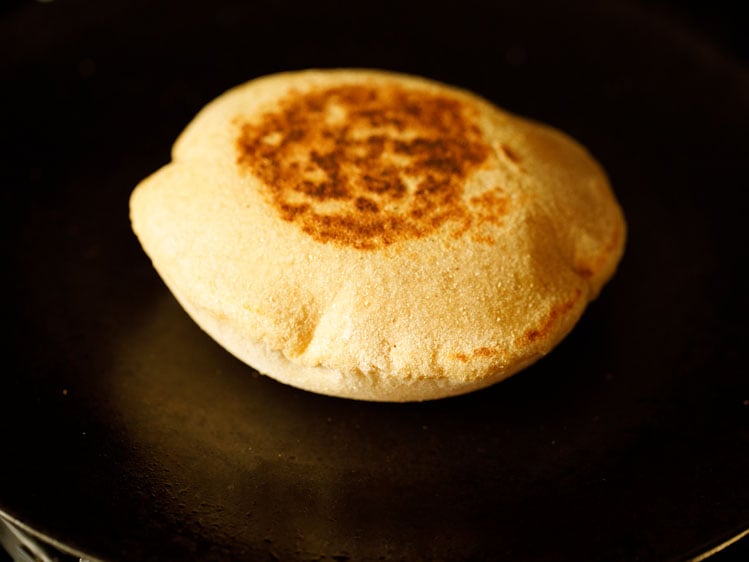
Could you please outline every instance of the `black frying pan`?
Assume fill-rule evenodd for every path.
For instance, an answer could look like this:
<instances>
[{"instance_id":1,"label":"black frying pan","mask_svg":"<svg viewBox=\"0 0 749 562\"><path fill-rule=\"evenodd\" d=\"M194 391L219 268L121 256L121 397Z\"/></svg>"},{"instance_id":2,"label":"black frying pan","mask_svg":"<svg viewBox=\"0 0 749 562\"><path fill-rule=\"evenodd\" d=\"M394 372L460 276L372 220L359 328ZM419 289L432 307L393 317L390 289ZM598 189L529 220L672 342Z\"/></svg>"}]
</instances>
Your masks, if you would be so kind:
<instances>
[{"instance_id":1,"label":"black frying pan","mask_svg":"<svg viewBox=\"0 0 749 562\"><path fill-rule=\"evenodd\" d=\"M571 2L432 5L369 3L354 7L320 3L62 1L17 3L4 8L0 22L2 184L5 326L0 412L0 514L70 551L108 560L602 560L685 560L749 527L749 447L745 341L747 290L737 268L746 256L746 177L749 83L745 69L664 8L632 2ZM126 202L137 181L168 161L171 142L199 108L227 88L263 73L313 66L368 66L417 73L475 90L503 107L559 127L582 141L607 168L630 223L628 250L618 273L573 332L552 354L520 375L485 391L443 401L401 405L354 402L304 393L259 376L220 348L194 325L166 290L130 232Z\"/></svg>"}]
</instances>

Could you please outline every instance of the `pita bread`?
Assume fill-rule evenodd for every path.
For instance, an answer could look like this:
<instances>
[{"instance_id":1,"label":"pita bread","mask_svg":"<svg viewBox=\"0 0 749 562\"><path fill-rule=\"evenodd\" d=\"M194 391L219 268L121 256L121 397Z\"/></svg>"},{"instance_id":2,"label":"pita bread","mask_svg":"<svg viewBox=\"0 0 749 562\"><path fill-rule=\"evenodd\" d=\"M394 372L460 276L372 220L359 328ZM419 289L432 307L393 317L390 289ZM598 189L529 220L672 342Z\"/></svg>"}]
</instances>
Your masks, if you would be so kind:
<instances>
[{"instance_id":1,"label":"pita bread","mask_svg":"<svg viewBox=\"0 0 749 562\"><path fill-rule=\"evenodd\" d=\"M262 77L225 93L202 110L175 143L172 162L142 182L131 197L131 225L165 283L196 322L230 352L259 371L295 387L329 395L377 401L415 401L457 395L498 382L546 355L571 329L614 271L624 249L625 221L602 169L584 148L559 131L507 113L469 92L417 77L370 70L310 70Z\"/></svg>"}]
</instances>

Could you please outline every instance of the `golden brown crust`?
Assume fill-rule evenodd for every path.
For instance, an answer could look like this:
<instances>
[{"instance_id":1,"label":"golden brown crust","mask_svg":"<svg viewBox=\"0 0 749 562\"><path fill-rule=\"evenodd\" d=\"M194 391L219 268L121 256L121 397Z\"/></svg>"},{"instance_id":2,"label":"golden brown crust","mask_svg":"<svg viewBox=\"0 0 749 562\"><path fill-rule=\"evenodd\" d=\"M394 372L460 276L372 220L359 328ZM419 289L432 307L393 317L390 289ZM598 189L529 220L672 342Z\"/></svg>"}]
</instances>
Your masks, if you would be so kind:
<instances>
[{"instance_id":1,"label":"golden brown crust","mask_svg":"<svg viewBox=\"0 0 749 562\"><path fill-rule=\"evenodd\" d=\"M166 283L198 323L235 355L280 381L318 392L361 399L398 401L428 399L463 393L499 381L543 356L563 338L614 271L623 250L627 227L602 170L584 149L562 133L503 112L473 94L423 79L378 71L338 70L289 73L258 79L229 92L204 108L175 144L173 162L140 184L131 198L132 226Z\"/></svg>"},{"instance_id":2,"label":"golden brown crust","mask_svg":"<svg viewBox=\"0 0 749 562\"><path fill-rule=\"evenodd\" d=\"M294 222L318 241L372 250L404 239L427 236L449 221L457 222L463 232L473 219L462 196L465 181L473 170L487 161L491 150L473 119L477 109L466 100L453 95L403 87L394 82L387 84L347 84L315 89L302 93L292 91L278 101L277 106L252 120L239 120L240 133L237 140L237 162L242 170L259 178L268 198L283 220Z\"/></svg>"}]
</instances>

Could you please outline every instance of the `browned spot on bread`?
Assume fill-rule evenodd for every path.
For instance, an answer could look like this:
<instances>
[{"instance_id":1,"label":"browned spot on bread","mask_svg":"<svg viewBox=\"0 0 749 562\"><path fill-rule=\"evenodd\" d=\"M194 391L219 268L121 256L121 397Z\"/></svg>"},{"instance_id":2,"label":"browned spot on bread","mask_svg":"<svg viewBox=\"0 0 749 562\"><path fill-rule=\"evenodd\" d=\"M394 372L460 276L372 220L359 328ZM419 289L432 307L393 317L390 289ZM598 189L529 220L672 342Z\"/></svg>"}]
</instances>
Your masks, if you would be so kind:
<instances>
[{"instance_id":1,"label":"browned spot on bread","mask_svg":"<svg viewBox=\"0 0 749 562\"><path fill-rule=\"evenodd\" d=\"M457 238L461 236L470 229L472 225L482 226L488 224L499 226L502 224L502 217L508 212L509 204L509 198L505 196L501 188L495 188L470 198L469 205L471 212L459 227L454 231L453 236ZM495 244L495 238L485 232L477 232L473 231L471 238L474 242L491 245Z\"/></svg>"},{"instance_id":2,"label":"browned spot on bread","mask_svg":"<svg viewBox=\"0 0 749 562\"><path fill-rule=\"evenodd\" d=\"M594 271L590 268L588 266L582 265L576 265L575 270L581 277L588 278L592 277L594 275Z\"/></svg>"},{"instance_id":3,"label":"browned spot on bread","mask_svg":"<svg viewBox=\"0 0 749 562\"><path fill-rule=\"evenodd\" d=\"M479 347L471 351L470 355L465 353L456 353L454 357L463 362L468 362L471 357L481 357L486 358L495 356L498 352L497 350L489 347Z\"/></svg>"},{"instance_id":4,"label":"browned spot on bread","mask_svg":"<svg viewBox=\"0 0 749 562\"><path fill-rule=\"evenodd\" d=\"M490 357L496 355L497 351L487 347L480 347L476 349L473 352L475 356L486 357Z\"/></svg>"},{"instance_id":5,"label":"browned spot on bread","mask_svg":"<svg viewBox=\"0 0 749 562\"><path fill-rule=\"evenodd\" d=\"M489 223L497 225L501 224L501 219L507 212L509 203L509 199L504 195L501 189L496 188L493 190L487 191L470 199L471 204L475 209L474 214L479 224L485 223Z\"/></svg>"},{"instance_id":6,"label":"browned spot on bread","mask_svg":"<svg viewBox=\"0 0 749 562\"><path fill-rule=\"evenodd\" d=\"M491 237L492 236L477 234L475 234L470 237L474 242L489 245L494 245L496 242L495 238Z\"/></svg>"},{"instance_id":7,"label":"browned spot on bread","mask_svg":"<svg viewBox=\"0 0 749 562\"><path fill-rule=\"evenodd\" d=\"M498 146L500 150L507 159L516 164L519 164L521 161L520 157L512 150L506 145L500 143Z\"/></svg>"},{"instance_id":8,"label":"browned spot on bread","mask_svg":"<svg viewBox=\"0 0 749 562\"><path fill-rule=\"evenodd\" d=\"M576 289L575 294L571 299L556 305L552 308L540 326L536 328L529 330L524 334L525 339L529 344L548 335L553 325L559 317L571 310L579 299L582 293L580 289Z\"/></svg>"},{"instance_id":9,"label":"browned spot on bread","mask_svg":"<svg viewBox=\"0 0 749 562\"><path fill-rule=\"evenodd\" d=\"M474 215L462 199L465 180L493 154L474 120L476 109L468 100L448 93L437 93L395 84L383 85L351 84L313 90L303 94L292 92L254 120L238 120L240 130L236 143L238 165L261 180L268 198L284 220L294 223L318 241L371 250L402 240L428 235L452 220L468 230ZM472 205L479 205L479 221L495 221L505 208L496 195L479 197Z\"/></svg>"}]
</instances>

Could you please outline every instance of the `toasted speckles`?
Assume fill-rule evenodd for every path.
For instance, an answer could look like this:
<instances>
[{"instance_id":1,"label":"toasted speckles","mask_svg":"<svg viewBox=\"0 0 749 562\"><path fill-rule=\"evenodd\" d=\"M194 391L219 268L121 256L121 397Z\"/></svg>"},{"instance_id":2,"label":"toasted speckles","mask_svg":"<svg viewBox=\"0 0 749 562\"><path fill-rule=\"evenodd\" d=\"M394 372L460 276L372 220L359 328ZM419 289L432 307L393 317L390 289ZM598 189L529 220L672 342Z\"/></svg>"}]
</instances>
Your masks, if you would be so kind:
<instances>
[{"instance_id":1,"label":"toasted speckles","mask_svg":"<svg viewBox=\"0 0 749 562\"><path fill-rule=\"evenodd\" d=\"M395 85L375 86L353 84L313 90L306 93L292 92L255 120L238 120L237 164L261 180L269 200L279 211L284 220L298 224L303 231L319 241L369 250L389 245L400 240L428 235L449 221L471 222L471 213L463 198L464 184L471 173L493 153L473 119L477 110L471 103L457 96ZM335 200L337 206L333 210L324 203Z\"/></svg>"},{"instance_id":2,"label":"toasted speckles","mask_svg":"<svg viewBox=\"0 0 749 562\"><path fill-rule=\"evenodd\" d=\"M503 218L508 212L510 204L509 198L501 188L495 188L470 198L469 203L470 213L466 215L466 219L453 233L453 237L458 238L470 230L472 226L484 227L486 225L497 227L501 226ZM484 228L478 231L474 229L471 235L471 240L477 243L492 245L497 242L490 230Z\"/></svg>"},{"instance_id":3,"label":"toasted speckles","mask_svg":"<svg viewBox=\"0 0 749 562\"><path fill-rule=\"evenodd\" d=\"M483 346L474 349L468 353L464 353L460 352L455 354L454 357L460 361L465 363L472 359L477 358L490 358L495 356L499 353L498 349L490 347Z\"/></svg>"},{"instance_id":4,"label":"toasted speckles","mask_svg":"<svg viewBox=\"0 0 749 562\"><path fill-rule=\"evenodd\" d=\"M470 203L474 209L474 215L479 223L489 223L500 226L502 217L507 214L509 205L509 199L500 188L495 188L494 190L490 190L483 193L470 199Z\"/></svg>"},{"instance_id":5,"label":"toasted speckles","mask_svg":"<svg viewBox=\"0 0 749 562\"><path fill-rule=\"evenodd\" d=\"M380 210L378 205L370 199L363 197L358 197L355 201L355 205L357 209L362 212L367 212L372 213L377 212Z\"/></svg>"},{"instance_id":6,"label":"toasted speckles","mask_svg":"<svg viewBox=\"0 0 749 562\"><path fill-rule=\"evenodd\" d=\"M491 357L497 354L497 350L486 347L479 347L473 351L475 356L480 357Z\"/></svg>"},{"instance_id":7,"label":"toasted speckles","mask_svg":"<svg viewBox=\"0 0 749 562\"><path fill-rule=\"evenodd\" d=\"M574 296L570 299L554 306L542 322L539 327L528 330L524 335L524 340L528 343L532 343L539 339L547 337L549 333L558 319L570 311L576 304L580 298L582 293L580 289L576 289Z\"/></svg>"},{"instance_id":8,"label":"toasted speckles","mask_svg":"<svg viewBox=\"0 0 749 562\"><path fill-rule=\"evenodd\" d=\"M495 238L487 235L475 234L470 237L474 242L489 245L494 245L496 242Z\"/></svg>"}]
</instances>

